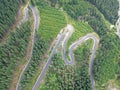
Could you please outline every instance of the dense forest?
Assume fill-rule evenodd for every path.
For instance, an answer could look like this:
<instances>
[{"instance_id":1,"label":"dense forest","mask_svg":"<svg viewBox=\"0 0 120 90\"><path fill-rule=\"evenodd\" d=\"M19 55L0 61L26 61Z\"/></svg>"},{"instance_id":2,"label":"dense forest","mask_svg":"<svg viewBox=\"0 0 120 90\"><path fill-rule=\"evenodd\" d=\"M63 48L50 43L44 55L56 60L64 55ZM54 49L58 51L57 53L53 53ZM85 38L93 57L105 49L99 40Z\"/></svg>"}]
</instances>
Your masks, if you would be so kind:
<instances>
[{"instance_id":1,"label":"dense forest","mask_svg":"<svg viewBox=\"0 0 120 90\"><path fill-rule=\"evenodd\" d=\"M66 19L70 18L76 31L74 35L77 35L73 37L72 36L72 40L76 40L76 38L82 36L81 32L85 34L88 32L92 32L93 29L100 37L100 41L99 45L94 62L93 69L93 73L96 85L95 89L100 90L108 86L105 84L111 80L115 80L120 87L120 84L120 46L120 41L118 37L115 33L115 28L110 30L109 24L115 24L118 18L117 14L118 10L118 4L117 0L30 0L32 5L37 5L40 12L41 24L39 29L35 36L35 43L33 49L32 57L28 67L25 71L22 79L20 82L21 86L21 90L27 90L31 89L40 71L37 71L43 66L47 59L49 55L48 50L52 42L60 31L64 27L71 21ZM60 50L59 49L52 59L52 61L42 84L39 88L41 90L91 90L91 84L89 70L89 58L91 53L92 41L88 41L80 47L74 51L75 60L75 64L72 66L66 66L62 58ZM0 90L8 90L10 83L12 79L15 68L21 60L25 57L28 44L30 38L31 26L31 22L29 21L22 24L17 28L16 27L14 32L10 32L10 35L4 43L0 43ZM12 29L9 28L15 23L17 13L19 9L20 5L26 2L26 0L0 0L0 9L1 7L0 14L0 42L6 34L8 32ZM102 86L104 83L106 86Z\"/></svg>"},{"instance_id":2,"label":"dense forest","mask_svg":"<svg viewBox=\"0 0 120 90\"><path fill-rule=\"evenodd\" d=\"M50 66L48 70L43 83L40 87L39 90L49 90L47 89L52 90L91 90L91 83L89 73L89 62L90 48L87 46L91 45L88 43L87 42L85 46L82 46L73 52L75 52L75 58L76 60L74 65L73 66L65 65L64 60L62 60L61 55L61 54L58 50L57 54L55 54L53 58ZM85 56L87 57L82 57Z\"/></svg>"},{"instance_id":3,"label":"dense forest","mask_svg":"<svg viewBox=\"0 0 120 90\"><path fill-rule=\"evenodd\" d=\"M35 45L34 45L32 57L28 67L25 71L22 79L20 83L21 85L21 90L26 90L27 83L28 84L29 84L31 80L36 74L35 75L36 71L37 69L38 71L39 64L42 63L42 59L44 58L42 58L44 54L46 51L48 45L47 44L44 40L45 39L40 38L42 37L38 35L36 35Z\"/></svg>"},{"instance_id":4,"label":"dense forest","mask_svg":"<svg viewBox=\"0 0 120 90\"><path fill-rule=\"evenodd\" d=\"M28 45L28 42L30 34L30 22L27 22L23 24L18 28L16 28L16 31L11 33L10 37L9 38L5 43L1 43L0 46L0 90L7 90L10 84L11 78L12 80L13 71L15 70L15 66L17 66L18 62L22 60L24 57L26 53L26 49Z\"/></svg>"},{"instance_id":5,"label":"dense forest","mask_svg":"<svg viewBox=\"0 0 120 90\"><path fill-rule=\"evenodd\" d=\"M15 22L16 16L18 11L21 4L25 3L25 0L8 0L10 1L6 0L0 0L0 9L1 7L0 14L0 42L1 40L5 35L8 31L9 33L10 28Z\"/></svg>"},{"instance_id":6,"label":"dense forest","mask_svg":"<svg viewBox=\"0 0 120 90\"><path fill-rule=\"evenodd\" d=\"M77 19L78 17L83 15L84 14L86 13L84 12L89 12L89 9L92 9L90 8L86 9L85 11L86 6L83 4L82 6L81 2L84 1L88 1L92 4L96 6L100 11L101 12L103 13L106 19L110 21L110 23L115 24L117 19L118 19L118 11L119 5L117 0L49 0L52 2L49 4L52 4L50 5L54 7L59 6L59 7L63 6L64 8L68 13L70 15L74 18ZM57 5L58 4L60 5Z\"/></svg>"},{"instance_id":7,"label":"dense forest","mask_svg":"<svg viewBox=\"0 0 120 90\"><path fill-rule=\"evenodd\" d=\"M86 0L88 1L94 5L104 14L105 18L111 22L113 24L115 24L117 19L118 19L118 12L117 14L119 7L119 5L117 0Z\"/></svg>"}]
</instances>

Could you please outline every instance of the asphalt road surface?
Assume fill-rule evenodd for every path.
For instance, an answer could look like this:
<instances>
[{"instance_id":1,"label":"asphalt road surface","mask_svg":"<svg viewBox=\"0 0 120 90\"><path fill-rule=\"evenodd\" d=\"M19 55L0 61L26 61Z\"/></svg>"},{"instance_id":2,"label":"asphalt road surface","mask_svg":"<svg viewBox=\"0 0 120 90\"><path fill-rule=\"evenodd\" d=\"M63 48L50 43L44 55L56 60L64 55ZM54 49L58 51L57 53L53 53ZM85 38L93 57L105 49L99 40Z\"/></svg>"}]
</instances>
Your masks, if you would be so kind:
<instances>
[{"instance_id":1,"label":"asphalt road surface","mask_svg":"<svg viewBox=\"0 0 120 90\"><path fill-rule=\"evenodd\" d=\"M16 90L20 90L20 81L22 80L24 72L27 68L31 59L32 56L34 43L36 30L38 30L39 26L40 19L39 14L36 7L33 7L31 4L30 6L30 10L31 8L34 18L34 25L33 29L35 30L33 30L31 42L32 42L31 48L30 57L24 68L21 73L16 87ZM27 13L28 13L27 7L26 6L24 10L26 11L24 11L25 15L23 18L25 21L28 17Z\"/></svg>"},{"instance_id":2,"label":"asphalt road surface","mask_svg":"<svg viewBox=\"0 0 120 90\"><path fill-rule=\"evenodd\" d=\"M33 90L37 90L46 72L49 67L50 64L52 60L52 58L54 55L55 51L60 43L64 37L65 33L64 35L65 31L63 34L62 33L59 39L58 39L52 51L46 64L43 69L36 82L33 88Z\"/></svg>"},{"instance_id":3,"label":"asphalt road surface","mask_svg":"<svg viewBox=\"0 0 120 90\"><path fill-rule=\"evenodd\" d=\"M67 25L67 27L65 27L63 33L59 35L59 38L58 38L56 43L49 57L47 62L38 78L36 81L35 85L33 86L33 90L37 90L40 85L42 80L46 73L46 71L47 71L52 60L52 58L54 55L55 51L61 42L62 44L62 50L63 48L62 52L63 50L62 56L63 54L63 59L66 65L73 65L74 63L74 57L73 50L77 48L75 47L77 47L82 43L88 40L88 39L92 39L94 41L94 45L93 45L91 53L92 53L90 59L89 69L91 82L92 86L92 90L94 90L94 85L95 85L93 76L92 72L92 68L94 59L97 46L99 42L99 41L96 36L93 35L95 34L88 34L85 36L81 38L77 41L76 41L70 46L69 51L69 55L70 59L69 61L66 57L66 45L69 39L74 31L74 29L72 25Z\"/></svg>"}]
</instances>

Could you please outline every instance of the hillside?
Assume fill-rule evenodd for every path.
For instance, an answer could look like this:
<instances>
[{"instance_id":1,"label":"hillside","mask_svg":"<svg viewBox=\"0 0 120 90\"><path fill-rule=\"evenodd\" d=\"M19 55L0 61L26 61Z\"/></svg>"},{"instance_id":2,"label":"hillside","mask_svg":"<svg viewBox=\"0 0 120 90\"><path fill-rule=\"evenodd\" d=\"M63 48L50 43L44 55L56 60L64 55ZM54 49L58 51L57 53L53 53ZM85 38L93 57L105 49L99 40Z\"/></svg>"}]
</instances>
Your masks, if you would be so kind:
<instances>
[{"instance_id":1,"label":"hillside","mask_svg":"<svg viewBox=\"0 0 120 90\"><path fill-rule=\"evenodd\" d=\"M0 8L1 6L0 15L1 18L0 23L0 60L0 90L114 90L112 89L119 90L120 88L120 42L119 38L116 34L116 27L115 25L118 19L118 12L119 4L117 0L55 0L8 0L0 0ZM111 28L112 24L115 26Z\"/></svg>"},{"instance_id":2,"label":"hillside","mask_svg":"<svg viewBox=\"0 0 120 90\"><path fill-rule=\"evenodd\" d=\"M117 1L113 3L113 1L109 1L109 5L106 0L105 2L102 1L92 1L96 3L93 4L91 1L87 2L85 0L77 1L78 0L71 1L73 0L68 1L64 1L52 2L52 0L51 1L51 5L54 7L60 7L62 6L65 11L74 19L80 22L85 21L89 22L88 23L93 29L100 37L100 45L98 50L96 56L93 68L94 76L96 84L96 89L100 90L108 88L109 84L111 84L111 81L115 83L113 84L118 84L115 86L119 86L118 81L119 83L119 79L117 77L116 79L116 74L119 77L119 57L119 42L120 44L119 39L114 32L115 32L115 30L114 28L111 32L110 29L110 23L115 23L117 19L116 17L117 17L118 6L115 4L118 3ZM104 6L106 5L107 7L101 7L97 4L101 2ZM112 14L110 14L110 10L114 10L114 13ZM113 5L111 8L111 3L116 5L115 8ZM91 2L92 4L88 3ZM109 17L106 16L108 15ZM60 5L57 5L58 4ZM106 8L108 9L105 9Z\"/></svg>"},{"instance_id":3,"label":"hillside","mask_svg":"<svg viewBox=\"0 0 120 90\"><path fill-rule=\"evenodd\" d=\"M17 15L18 17L18 13L20 6L25 2L23 2L20 0L15 1L17 0L9 0L9 2L6 0L0 0L0 9L1 7L0 14L0 19L1 17L0 22L0 42L10 30L14 25L14 24L18 22L18 18Z\"/></svg>"}]
</instances>

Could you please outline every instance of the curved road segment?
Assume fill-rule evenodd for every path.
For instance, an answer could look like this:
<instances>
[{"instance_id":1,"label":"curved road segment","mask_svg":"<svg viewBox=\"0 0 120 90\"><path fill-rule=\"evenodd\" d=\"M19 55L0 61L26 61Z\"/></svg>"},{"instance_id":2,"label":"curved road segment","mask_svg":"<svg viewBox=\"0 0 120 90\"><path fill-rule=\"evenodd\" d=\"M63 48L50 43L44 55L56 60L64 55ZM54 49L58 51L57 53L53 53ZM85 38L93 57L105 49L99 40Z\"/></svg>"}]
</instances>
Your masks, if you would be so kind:
<instances>
[{"instance_id":1,"label":"curved road segment","mask_svg":"<svg viewBox=\"0 0 120 90\"><path fill-rule=\"evenodd\" d=\"M66 57L66 46L69 39L74 31L74 29L72 25L66 25L68 26L63 29L63 33L60 33L57 38L57 41L49 57L47 62L38 78L34 86L33 85L33 90L37 90L39 86L40 85L43 78L46 72L49 67L50 64L52 60L52 58L54 55L56 50L60 43L62 43L62 47L63 51L62 49L63 54L62 52L63 59L66 65L73 65L74 63L74 57L73 50L77 48L80 44L88 40L88 39L92 39L94 41L94 45L93 45L91 53L92 53L90 59L89 69L91 82L92 86L92 90L94 90L94 85L95 85L93 76L92 71L92 67L93 63L96 50L97 46L99 42L98 38L95 36L93 35L95 34L88 34L85 36L81 38L77 41L74 42L69 48L69 55L70 59L69 61Z\"/></svg>"},{"instance_id":2,"label":"curved road segment","mask_svg":"<svg viewBox=\"0 0 120 90\"><path fill-rule=\"evenodd\" d=\"M36 7L33 7L31 4L30 7L31 11L32 10L34 18L34 26L32 36L32 41L31 39L32 43L32 47L30 48L32 48L30 53L30 57L27 63L21 73L16 87L16 90L20 90L20 82L23 77L24 72L27 68L31 59L32 54L33 52L32 53L33 50L34 42L36 30L38 30L39 26L40 20L39 14ZM27 7L25 7L24 11L25 9L24 13L25 11L25 17L24 15L23 21L27 20L28 16L27 14L28 12Z\"/></svg>"}]
</instances>

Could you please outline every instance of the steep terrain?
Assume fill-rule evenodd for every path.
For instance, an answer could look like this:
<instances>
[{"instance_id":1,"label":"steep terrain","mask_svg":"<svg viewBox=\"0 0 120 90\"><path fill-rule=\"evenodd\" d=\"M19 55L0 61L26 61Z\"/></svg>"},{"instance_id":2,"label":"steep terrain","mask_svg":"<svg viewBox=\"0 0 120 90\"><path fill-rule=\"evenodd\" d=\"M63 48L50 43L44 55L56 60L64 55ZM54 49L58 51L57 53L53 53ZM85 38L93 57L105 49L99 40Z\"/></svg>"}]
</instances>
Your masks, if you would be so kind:
<instances>
[{"instance_id":1,"label":"steep terrain","mask_svg":"<svg viewBox=\"0 0 120 90\"><path fill-rule=\"evenodd\" d=\"M57 8L61 8L62 7L67 13L69 15L76 20L79 20L80 22L85 21L89 22L88 23L100 37L100 44L99 49L97 53L93 68L94 76L96 85L96 89L100 90L105 89L107 89L109 85L113 80L117 87L120 84L117 84L119 80L119 78L118 78L120 73L119 72L119 56L120 52L119 51L120 47L119 45L120 41L117 35L115 34L116 30L114 29L110 30L110 28L109 28L112 22L114 25L118 18L117 19L118 6L119 4L117 0L113 1L109 1L109 3L107 3L107 1L93 1L93 2L89 0L89 2L88 2L84 0L79 1L77 0L71 0L65 1L59 0L55 2L56 1L51 0L51 2L48 1L47 3L53 7ZM101 7L101 6L97 4L100 3L107 7ZM114 10L114 12L113 14L109 14L112 13L109 11ZM111 5L116 4L113 6ZM108 17L106 16L109 15ZM94 4L92 3L94 2ZM86 6L87 4L87 8ZM117 78L116 76L117 74ZM71 38L72 40L72 37Z\"/></svg>"},{"instance_id":2,"label":"steep terrain","mask_svg":"<svg viewBox=\"0 0 120 90\"><path fill-rule=\"evenodd\" d=\"M32 90L68 90L113 90L111 89L119 90L120 88L120 42L119 38L116 34L116 28L115 26L116 22L119 23L118 15L119 3L117 0L16 0L0 0L0 8L1 6L0 15L1 18L0 23L0 90ZM113 29L109 27L114 26ZM117 26L117 31L119 28Z\"/></svg>"}]
</instances>

